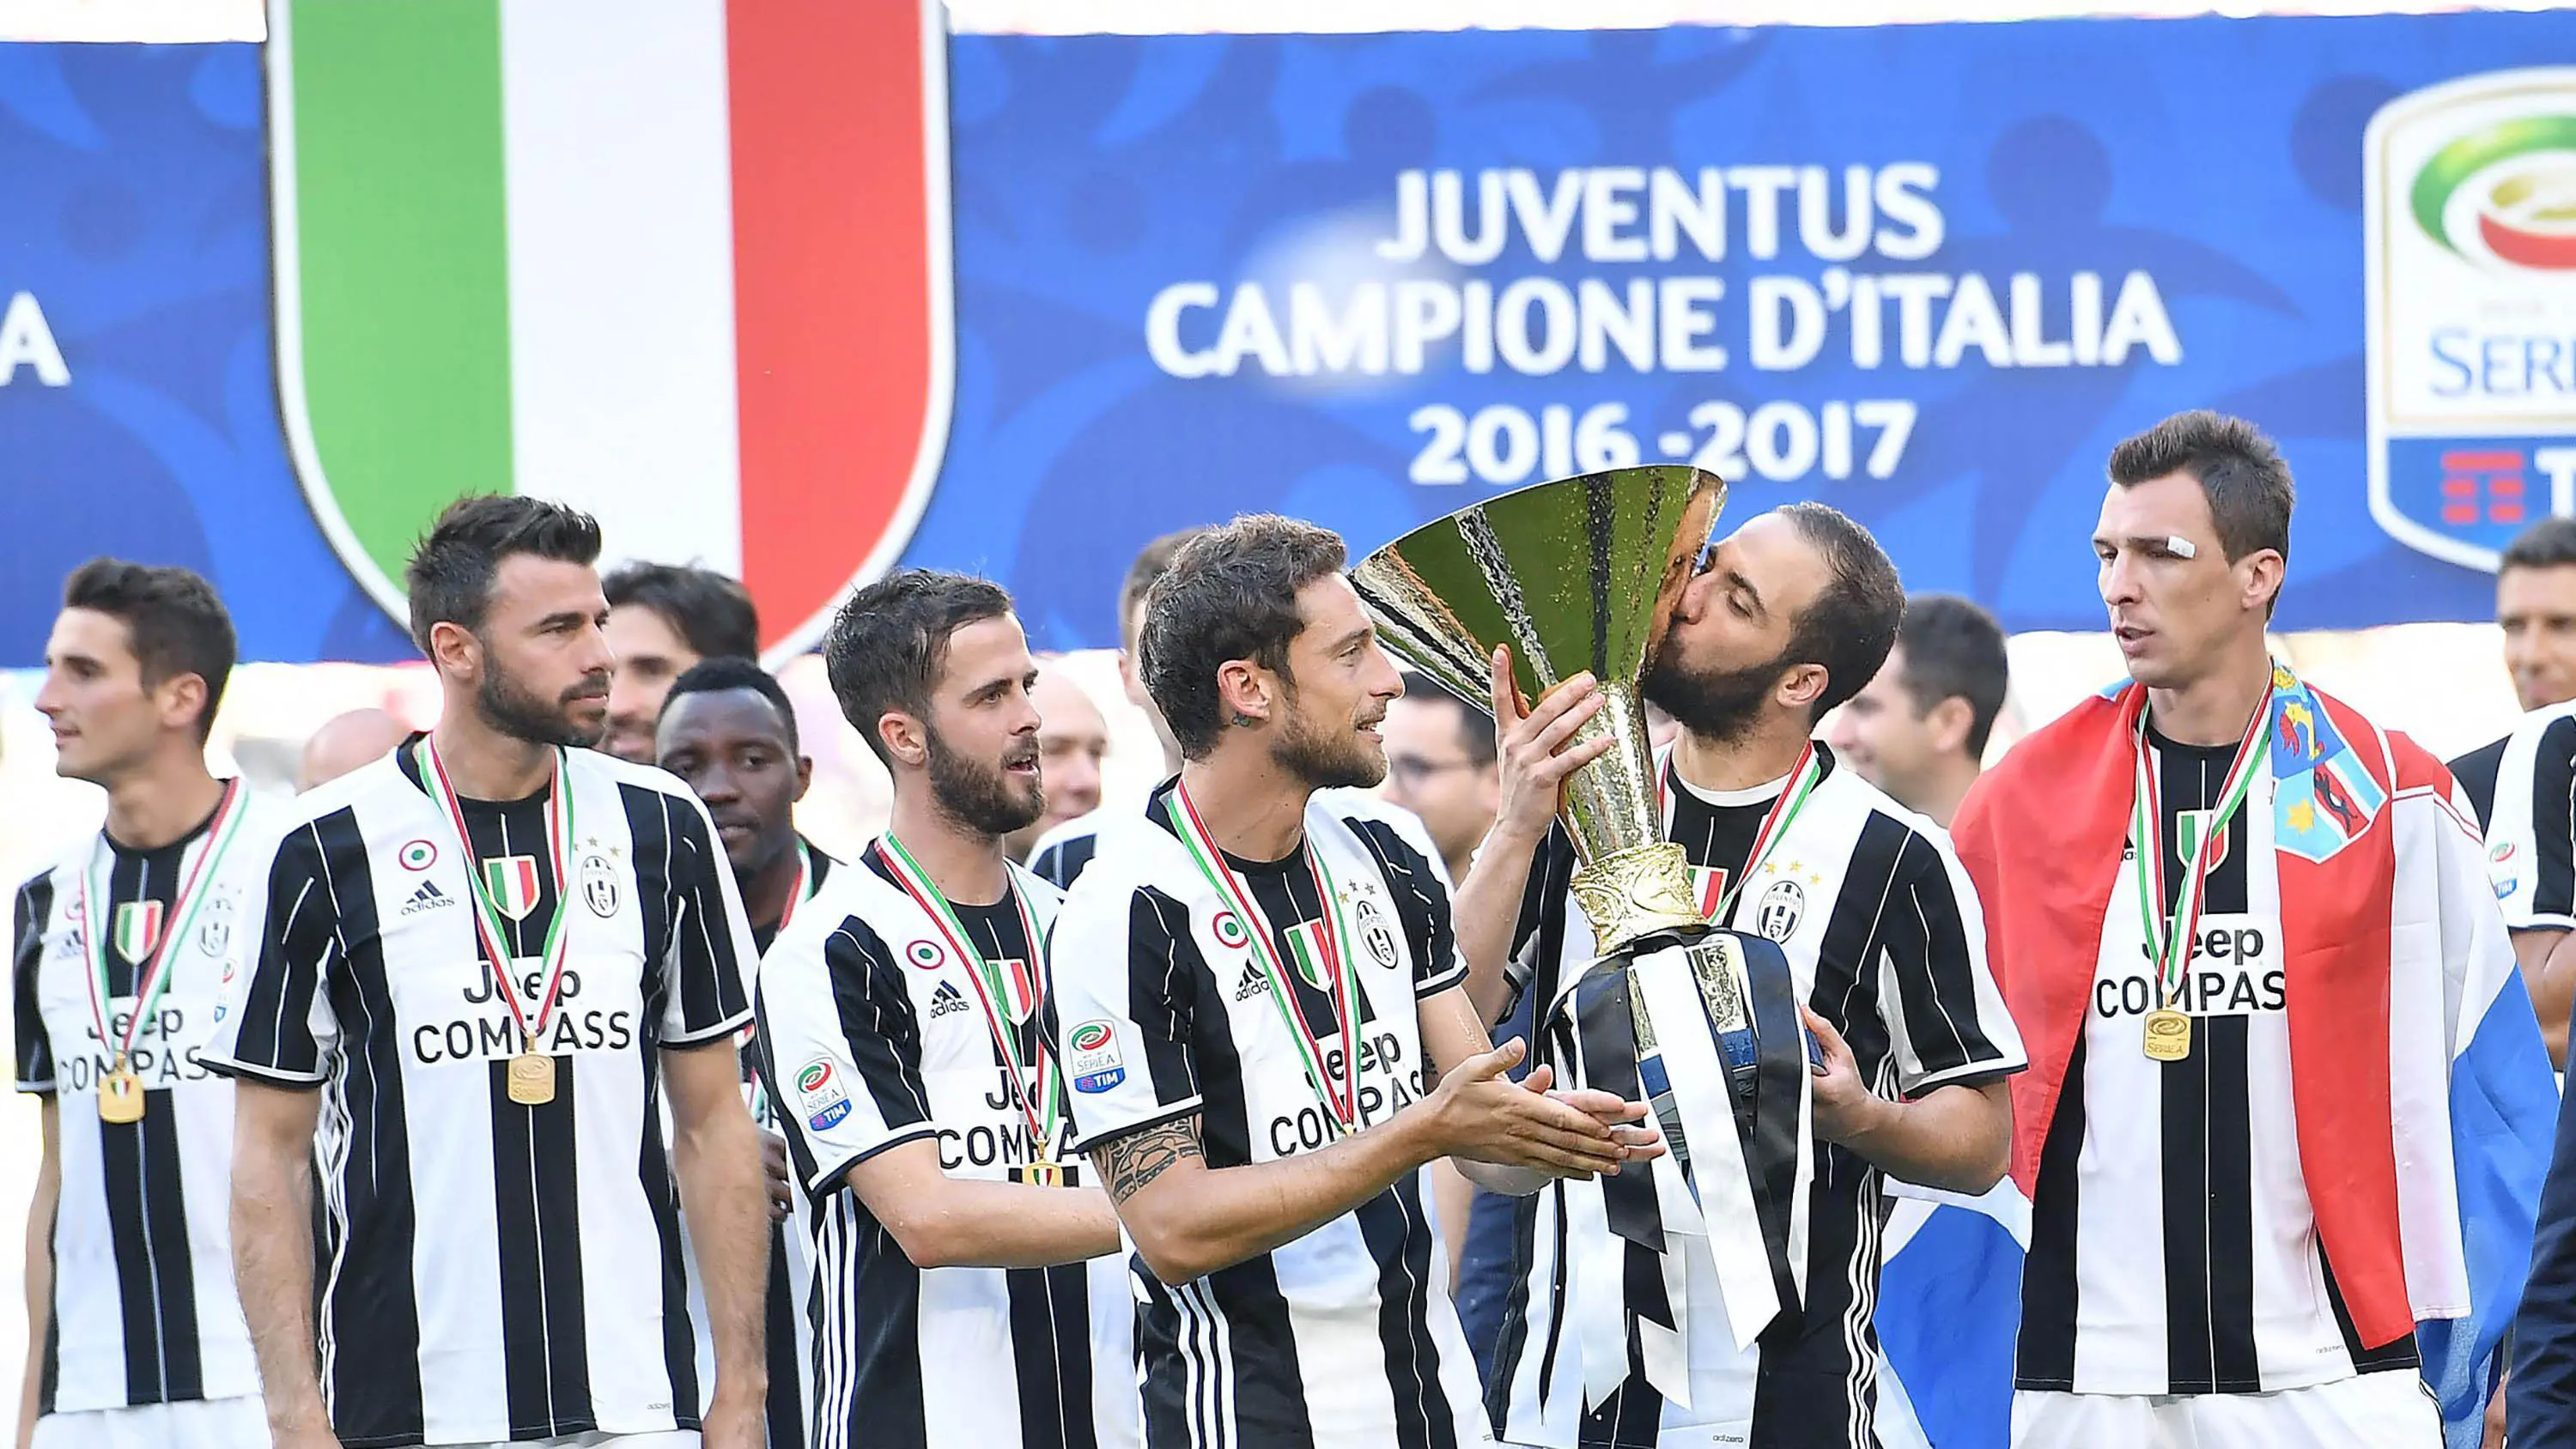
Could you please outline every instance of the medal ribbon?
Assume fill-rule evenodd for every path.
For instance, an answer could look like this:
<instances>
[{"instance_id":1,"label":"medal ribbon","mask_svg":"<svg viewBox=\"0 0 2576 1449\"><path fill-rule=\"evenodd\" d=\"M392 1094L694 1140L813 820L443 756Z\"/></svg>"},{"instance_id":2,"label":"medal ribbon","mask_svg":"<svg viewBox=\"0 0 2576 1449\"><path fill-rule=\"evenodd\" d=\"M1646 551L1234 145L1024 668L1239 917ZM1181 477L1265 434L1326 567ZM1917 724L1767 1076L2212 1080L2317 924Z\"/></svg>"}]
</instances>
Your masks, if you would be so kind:
<instances>
[{"instance_id":1,"label":"medal ribbon","mask_svg":"<svg viewBox=\"0 0 2576 1449\"><path fill-rule=\"evenodd\" d=\"M1007 987L999 963L986 959L941 892L890 830L879 840L879 853L904 891L930 916L952 950L971 964L973 981L997 1050L1021 1097L1022 1114L1036 1137L1038 1154L1051 1159L1055 1153L1061 1115L1061 1068L1054 1052L1040 1048L1035 1072L1024 1077L1013 1031L1002 1005ZM1031 957L1041 949L1041 938L1028 911L1025 897L1006 865L1006 894L1018 913ZM1033 958L1029 963L1031 1004L1034 1011L1039 967Z\"/></svg>"},{"instance_id":2,"label":"medal ribbon","mask_svg":"<svg viewBox=\"0 0 2576 1449\"><path fill-rule=\"evenodd\" d=\"M123 1071L143 1022L169 987L172 943L184 936L204 898L200 888L213 882L218 864L238 834L243 782L236 776L226 782L224 793L206 827L206 840L197 861L173 896L168 923L139 969L134 992L135 1004L126 1029L112 1046L115 1069ZM108 1007L111 1002L107 953L113 922L95 907L104 902L112 913L113 848L108 850L108 880L94 884L99 853L95 844L80 880L80 904L89 950L89 996L101 1046L111 1045Z\"/></svg>"},{"instance_id":3,"label":"medal ribbon","mask_svg":"<svg viewBox=\"0 0 2576 1449\"><path fill-rule=\"evenodd\" d=\"M812 861L807 845L800 835L793 840L797 862L797 874L792 888L780 915L779 929L783 932L791 922L798 906L808 895L812 887Z\"/></svg>"},{"instance_id":4,"label":"medal ribbon","mask_svg":"<svg viewBox=\"0 0 2576 1449\"><path fill-rule=\"evenodd\" d=\"M2179 993L2192 939L2197 936L2207 872L2215 842L2228 827L2249 792L2252 781L2269 754L2272 697L2268 692L2250 724L2223 780L2219 802L2209 816L2184 865L2184 886L2169 915L2163 908L2167 888L2160 781L2148 740L2145 714L2142 710L2135 735L2135 781L2131 835L2139 846L2138 893L2143 929L2156 970L2158 1010L2166 1009Z\"/></svg>"},{"instance_id":5,"label":"medal ribbon","mask_svg":"<svg viewBox=\"0 0 2576 1449\"><path fill-rule=\"evenodd\" d=\"M1186 850L1222 900L1236 913L1267 977L1272 999L1289 1031L1327 1116L1338 1130L1350 1130L1358 1124L1358 985L1355 973L1345 968L1347 934L1320 851L1308 841L1307 860L1318 891L1323 920L1321 936L1325 993L1333 1000L1344 1042L1345 1072L1338 1084L1327 1070L1325 1053L1295 1006L1284 957L1245 886L1219 850L1182 785L1176 783L1165 805Z\"/></svg>"},{"instance_id":6,"label":"medal ribbon","mask_svg":"<svg viewBox=\"0 0 2576 1449\"><path fill-rule=\"evenodd\" d=\"M424 736L419 753L425 786L452 826L466 862L477 932L500 986L498 993L520 1030L524 1050L533 1052L558 1000L566 954L565 924L570 913L563 898L572 829L572 804L566 781L568 761L559 745L546 805L551 869L559 898L540 954L540 992L533 1016L522 1006L514 974L515 957L505 949L502 916L491 897L483 861L474 848L462 807L433 741Z\"/></svg>"},{"instance_id":7,"label":"medal ribbon","mask_svg":"<svg viewBox=\"0 0 2576 1449\"><path fill-rule=\"evenodd\" d=\"M1741 874L1728 884L1710 918L1712 922L1729 920L1739 894L1759 870L1781 837L1785 835L1823 775L1823 766L1811 739L1803 748L1784 787L1763 820ZM1657 772L1658 805L1665 833L1669 835L1672 825L1672 778L1674 767L1668 754L1664 769Z\"/></svg>"}]
</instances>

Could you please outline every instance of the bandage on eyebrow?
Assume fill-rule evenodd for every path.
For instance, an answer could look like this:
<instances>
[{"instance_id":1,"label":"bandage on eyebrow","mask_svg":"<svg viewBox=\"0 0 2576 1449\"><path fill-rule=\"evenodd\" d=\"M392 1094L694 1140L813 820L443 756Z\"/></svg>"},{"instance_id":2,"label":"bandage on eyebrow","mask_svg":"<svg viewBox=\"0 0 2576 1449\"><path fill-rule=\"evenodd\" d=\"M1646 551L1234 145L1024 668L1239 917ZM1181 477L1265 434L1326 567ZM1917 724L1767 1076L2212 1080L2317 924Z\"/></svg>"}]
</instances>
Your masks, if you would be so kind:
<instances>
[{"instance_id":1,"label":"bandage on eyebrow","mask_svg":"<svg viewBox=\"0 0 2576 1449\"><path fill-rule=\"evenodd\" d=\"M2170 552L2176 556L2186 560L2195 558L2197 553L2196 545L2188 539L2179 535L2169 535L2164 541Z\"/></svg>"}]
</instances>

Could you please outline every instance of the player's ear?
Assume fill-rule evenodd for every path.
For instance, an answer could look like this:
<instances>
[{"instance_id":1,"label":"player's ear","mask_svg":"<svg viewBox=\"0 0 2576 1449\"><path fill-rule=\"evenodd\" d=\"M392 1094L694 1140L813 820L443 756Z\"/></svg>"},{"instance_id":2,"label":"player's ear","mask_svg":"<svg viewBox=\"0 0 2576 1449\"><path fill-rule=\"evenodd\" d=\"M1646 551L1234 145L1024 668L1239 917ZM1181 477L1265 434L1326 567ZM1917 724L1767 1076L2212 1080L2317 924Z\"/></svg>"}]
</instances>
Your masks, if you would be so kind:
<instances>
[{"instance_id":1,"label":"player's ear","mask_svg":"<svg viewBox=\"0 0 2576 1449\"><path fill-rule=\"evenodd\" d=\"M479 676L483 660L482 643L472 630L452 621L441 621L431 626L429 655L439 673L453 675L461 679L472 679Z\"/></svg>"},{"instance_id":2,"label":"player's ear","mask_svg":"<svg viewBox=\"0 0 2576 1449\"><path fill-rule=\"evenodd\" d=\"M1275 675L1250 659L1234 659L1217 666L1217 681L1221 724L1259 723L1272 718L1277 699Z\"/></svg>"},{"instance_id":3,"label":"player's ear","mask_svg":"<svg viewBox=\"0 0 2576 1449\"><path fill-rule=\"evenodd\" d=\"M1814 703L1824 692L1830 680L1830 673L1822 664L1810 662L1789 666L1776 687L1776 695L1783 704L1813 712Z\"/></svg>"},{"instance_id":4,"label":"player's ear","mask_svg":"<svg viewBox=\"0 0 2576 1449\"><path fill-rule=\"evenodd\" d=\"M810 788L813 771L813 762L810 756L799 754L796 763L797 785L791 802L801 802Z\"/></svg>"},{"instance_id":5,"label":"player's ear","mask_svg":"<svg viewBox=\"0 0 2576 1449\"><path fill-rule=\"evenodd\" d=\"M1942 700L1925 713L1926 726L1932 733L1936 749L1943 753L1964 750L1973 719L1973 708L1964 696L1952 695Z\"/></svg>"},{"instance_id":6,"label":"player's ear","mask_svg":"<svg viewBox=\"0 0 2576 1449\"><path fill-rule=\"evenodd\" d=\"M890 710L880 716L877 725L879 738L894 761L916 768L926 767L929 750L927 731L920 720L906 711Z\"/></svg>"},{"instance_id":7,"label":"player's ear","mask_svg":"<svg viewBox=\"0 0 2576 1449\"><path fill-rule=\"evenodd\" d=\"M192 671L185 671L173 675L154 687L153 693L162 724L165 729L196 728L207 703L208 690L204 677Z\"/></svg>"},{"instance_id":8,"label":"player's ear","mask_svg":"<svg viewBox=\"0 0 2576 1449\"><path fill-rule=\"evenodd\" d=\"M2243 606L2249 610L2268 610L2273 607L2285 579L2286 561L2276 549L2265 548L2252 551L2232 566L2239 575Z\"/></svg>"}]
</instances>

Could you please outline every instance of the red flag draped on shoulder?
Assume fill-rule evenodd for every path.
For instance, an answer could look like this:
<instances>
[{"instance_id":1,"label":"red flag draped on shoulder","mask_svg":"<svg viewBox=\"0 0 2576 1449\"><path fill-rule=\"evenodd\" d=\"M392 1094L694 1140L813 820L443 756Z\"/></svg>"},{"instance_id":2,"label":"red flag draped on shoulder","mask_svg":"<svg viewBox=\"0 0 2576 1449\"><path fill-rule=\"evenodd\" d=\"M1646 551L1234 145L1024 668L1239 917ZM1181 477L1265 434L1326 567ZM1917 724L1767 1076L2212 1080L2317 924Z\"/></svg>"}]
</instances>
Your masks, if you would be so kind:
<instances>
[{"instance_id":1,"label":"red flag draped on shoulder","mask_svg":"<svg viewBox=\"0 0 2576 1449\"><path fill-rule=\"evenodd\" d=\"M2402 1243L2391 1112L2389 998L2395 834L2388 803L2421 769L2440 770L2419 750L2399 751L2365 718L2276 668L2273 695L2273 792L2247 801L2247 808L2281 808L2275 827L2295 1114L2303 1171L2320 1235L2361 1340L2374 1348L2414 1329ZM2016 745L1969 793L1954 824L1954 843L1984 908L1990 960L2029 1050L2031 1070L2013 1079L2013 1177L2035 1199L2042 1150L2087 1013L2112 892L2119 886L2135 787L2135 738L2147 691L2125 685L2089 700Z\"/></svg>"}]
</instances>

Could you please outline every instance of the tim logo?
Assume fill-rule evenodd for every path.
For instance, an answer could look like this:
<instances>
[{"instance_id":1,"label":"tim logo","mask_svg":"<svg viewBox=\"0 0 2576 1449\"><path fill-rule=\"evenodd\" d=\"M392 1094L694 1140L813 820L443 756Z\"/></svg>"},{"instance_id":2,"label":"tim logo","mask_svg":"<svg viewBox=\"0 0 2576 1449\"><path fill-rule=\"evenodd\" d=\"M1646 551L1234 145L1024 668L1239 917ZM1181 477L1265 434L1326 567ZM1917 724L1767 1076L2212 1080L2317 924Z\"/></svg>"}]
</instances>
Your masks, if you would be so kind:
<instances>
[{"instance_id":1,"label":"tim logo","mask_svg":"<svg viewBox=\"0 0 2576 1449\"><path fill-rule=\"evenodd\" d=\"M2417 91L2389 103L2370 122L2365 139L2370 503L2375 520L2398 541L2438 558L2492 572L2502 548L2531 520L2576 514L2576 66L2492 72Z\"/></svg>"}]
</instances>

